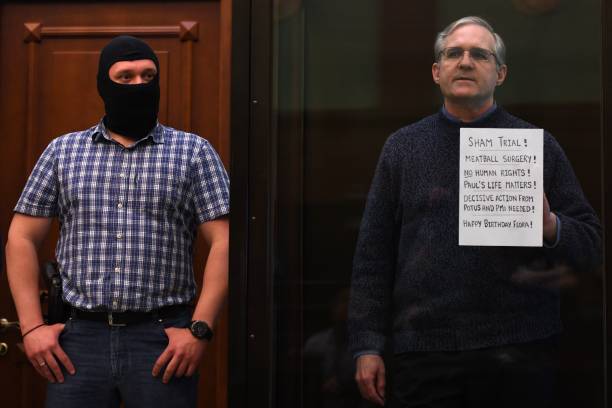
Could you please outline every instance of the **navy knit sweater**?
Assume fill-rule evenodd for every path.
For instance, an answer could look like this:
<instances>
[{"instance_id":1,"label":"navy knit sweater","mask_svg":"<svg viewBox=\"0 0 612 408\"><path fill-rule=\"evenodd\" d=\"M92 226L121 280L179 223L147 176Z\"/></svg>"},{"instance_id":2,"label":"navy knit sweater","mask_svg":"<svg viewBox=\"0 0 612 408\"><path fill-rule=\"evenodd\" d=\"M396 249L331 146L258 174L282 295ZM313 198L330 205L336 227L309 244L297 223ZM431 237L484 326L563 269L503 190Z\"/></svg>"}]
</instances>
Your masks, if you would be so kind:
<instances>
[{"instance_id":1,"label":"navy knit sweater","mask_svg":"<svg viewBox=\"0 0 612 408\"><path fill-rule=\"evenodd\" d=\"M350 350L354 353L367 350L382 352L389 339L394 352L441 350L464 350L526 342L547 337L560 331L559 292L537 279L537 274L553 268L568 267L572 273L593 268L600 261L601 228L596 215L584 196L570 164L558 143L548 132L544 132L544 188L552 210L561 222L560 240L553 248L458 246L459 127L499 128L533 128L536 127L511 115L500 107L484 119L466 124L453 123L440 112L399 130L389 137L380 156L364 212L354 259L349 317Z\"/></svg>"}]
</instances>

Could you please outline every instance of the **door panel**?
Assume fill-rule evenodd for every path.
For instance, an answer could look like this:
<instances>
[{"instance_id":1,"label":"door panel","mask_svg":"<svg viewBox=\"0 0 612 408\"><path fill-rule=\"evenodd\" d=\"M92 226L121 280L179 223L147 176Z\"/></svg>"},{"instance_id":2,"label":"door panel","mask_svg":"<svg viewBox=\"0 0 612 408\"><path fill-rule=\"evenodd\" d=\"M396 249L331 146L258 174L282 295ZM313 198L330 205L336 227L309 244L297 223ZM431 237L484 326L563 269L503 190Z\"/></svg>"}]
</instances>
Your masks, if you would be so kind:
<instances>
[{"instance_id":1,"label":"door panel","mask_svg":"<svg viewBox=\"0 0 612 408\"><path fill-rule=\"evenodd\" d=\"M15 203L35 162L50 140L65 133L90 127L100 120L104 113L103 104L95 88L99 51L114 35L129 34L143 38L152 46L159 58L161 95L159 119L164 124L196 133L208 139L219 151L225 163L229 160L229 136L218 132L226 126L228 109L219 102L227 103L227 85L220 87L220 77L227 76L221 69L229 70L225 55L229 50L221 50L219 45L222 38L228 44L227 27L220 26L222 4L218 1L196 2L172 2L172 8L161 2L96 4L74 2L33 4L10 2L0 6L0 124L3 144L0 154L0 175L3 198L0 202L0 231L5 239ZM37 407L43 404L45 384L34 372L19 349L18 331L0 333L0 341L9 344L7 356L0 357L0 407ZM218 375L226 372L226 355L227 327L225 313L200 371L200 406L225 406L226 377ZM17 319L4 273L0 277L0 318ZM39 254L42 261L52 258L57 235L56 227ZM200 241L197 245L194 268L202 272L208 249ZM224 25L231 24L226 17ZM196 276L200 285L202 276Z\"/></svg>"}]
</instances>

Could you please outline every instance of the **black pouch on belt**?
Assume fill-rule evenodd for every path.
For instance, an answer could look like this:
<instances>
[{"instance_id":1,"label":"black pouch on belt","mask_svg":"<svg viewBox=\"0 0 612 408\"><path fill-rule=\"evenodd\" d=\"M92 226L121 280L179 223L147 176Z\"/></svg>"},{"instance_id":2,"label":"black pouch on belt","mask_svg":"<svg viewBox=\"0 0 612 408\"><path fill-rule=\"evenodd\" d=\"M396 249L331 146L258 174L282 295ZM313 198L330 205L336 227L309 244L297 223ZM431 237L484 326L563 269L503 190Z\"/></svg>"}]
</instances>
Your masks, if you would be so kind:
<instances>
[{"instance_id":1,"label":"black pouch on belt","mask_svg":"<svg viewBox=\"0 0 612 408\"><path fill-rule=\"evenodd\" d=\"M54 261L49 261L44 264L42 270L43 279L48 287L47 324L65 323L68 317L69 309L62 299L62 283L57 263Z\"/></svg>"}]
</instances>

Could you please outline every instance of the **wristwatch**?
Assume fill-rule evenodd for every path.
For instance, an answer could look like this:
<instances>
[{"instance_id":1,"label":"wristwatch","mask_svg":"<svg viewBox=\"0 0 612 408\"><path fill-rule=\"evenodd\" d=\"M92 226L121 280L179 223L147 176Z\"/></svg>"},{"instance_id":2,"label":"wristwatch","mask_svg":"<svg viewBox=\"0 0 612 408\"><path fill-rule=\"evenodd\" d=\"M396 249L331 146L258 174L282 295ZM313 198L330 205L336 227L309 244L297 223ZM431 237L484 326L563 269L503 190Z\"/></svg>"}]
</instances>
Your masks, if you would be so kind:
<instances>
[{"instance_id":1,"label":"wristwatch","mask_svg":"<svg viewBox=\"0 0 612 408\"><path fill-rule=\"evenodd\" d=\"M197 339L210 341L213 336L213 331L206 322L199 320L193 320L190 324L189 329L193 336L197 338Z\"/></svg>"}]
</instances>

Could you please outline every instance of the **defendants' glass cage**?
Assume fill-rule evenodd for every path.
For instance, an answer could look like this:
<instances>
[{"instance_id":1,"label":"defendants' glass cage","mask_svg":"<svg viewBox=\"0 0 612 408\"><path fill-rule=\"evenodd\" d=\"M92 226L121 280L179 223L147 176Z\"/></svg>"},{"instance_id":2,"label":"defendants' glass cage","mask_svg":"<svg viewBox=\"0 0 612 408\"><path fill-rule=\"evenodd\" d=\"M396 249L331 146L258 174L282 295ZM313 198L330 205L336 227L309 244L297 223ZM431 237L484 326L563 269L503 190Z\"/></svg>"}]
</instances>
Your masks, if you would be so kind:
<instances>
[{"instance_id":1,"label":"defendants' glass cage","mask_svg":"<svg viewBox=\"0 0 612 408\"><path fill-rule=\"evenodd\" d=\"M251 17L251 89L233 94L249 98L250 112L250 146L235 158L251 156L250 177L233 173L233 179L250 186L252 201L242 209L251 229L246 235L250 256L239 267L261 283L244 283L237 294L262 305L259 312L244 312L242 325L234 324L234 333L245 335L243 358L255 355L246 365L248 374L256 372L259 365L270 364L270 375L250 382L251 395L261 395L271 406L334 407L369 406L360 398L354 378L354 359L347 349L346 321L353 256L364 204L382 146L392 132L439 110L442 102L439 89L432 81L433 45L436 34L450 22L467 15L481 15L503 38L507 47L508 78L495 94L496 102L511 113L552 133L565 151L591 205L602 220L604 209L602 138L605 115L602 92L602 3L598 0L578 2L550 1L455 1L408 2L396 0L372 1L277 0L262 8L253 7ZM545 282L560 291L563 332L560 338L559 370L554 407L604 407L603 266L591 271L558 270ZM233 377L238 388L243 386L239 376ZM268 391L255 391L256 385L266 386Z\"/></svg>"}]
</instances>

